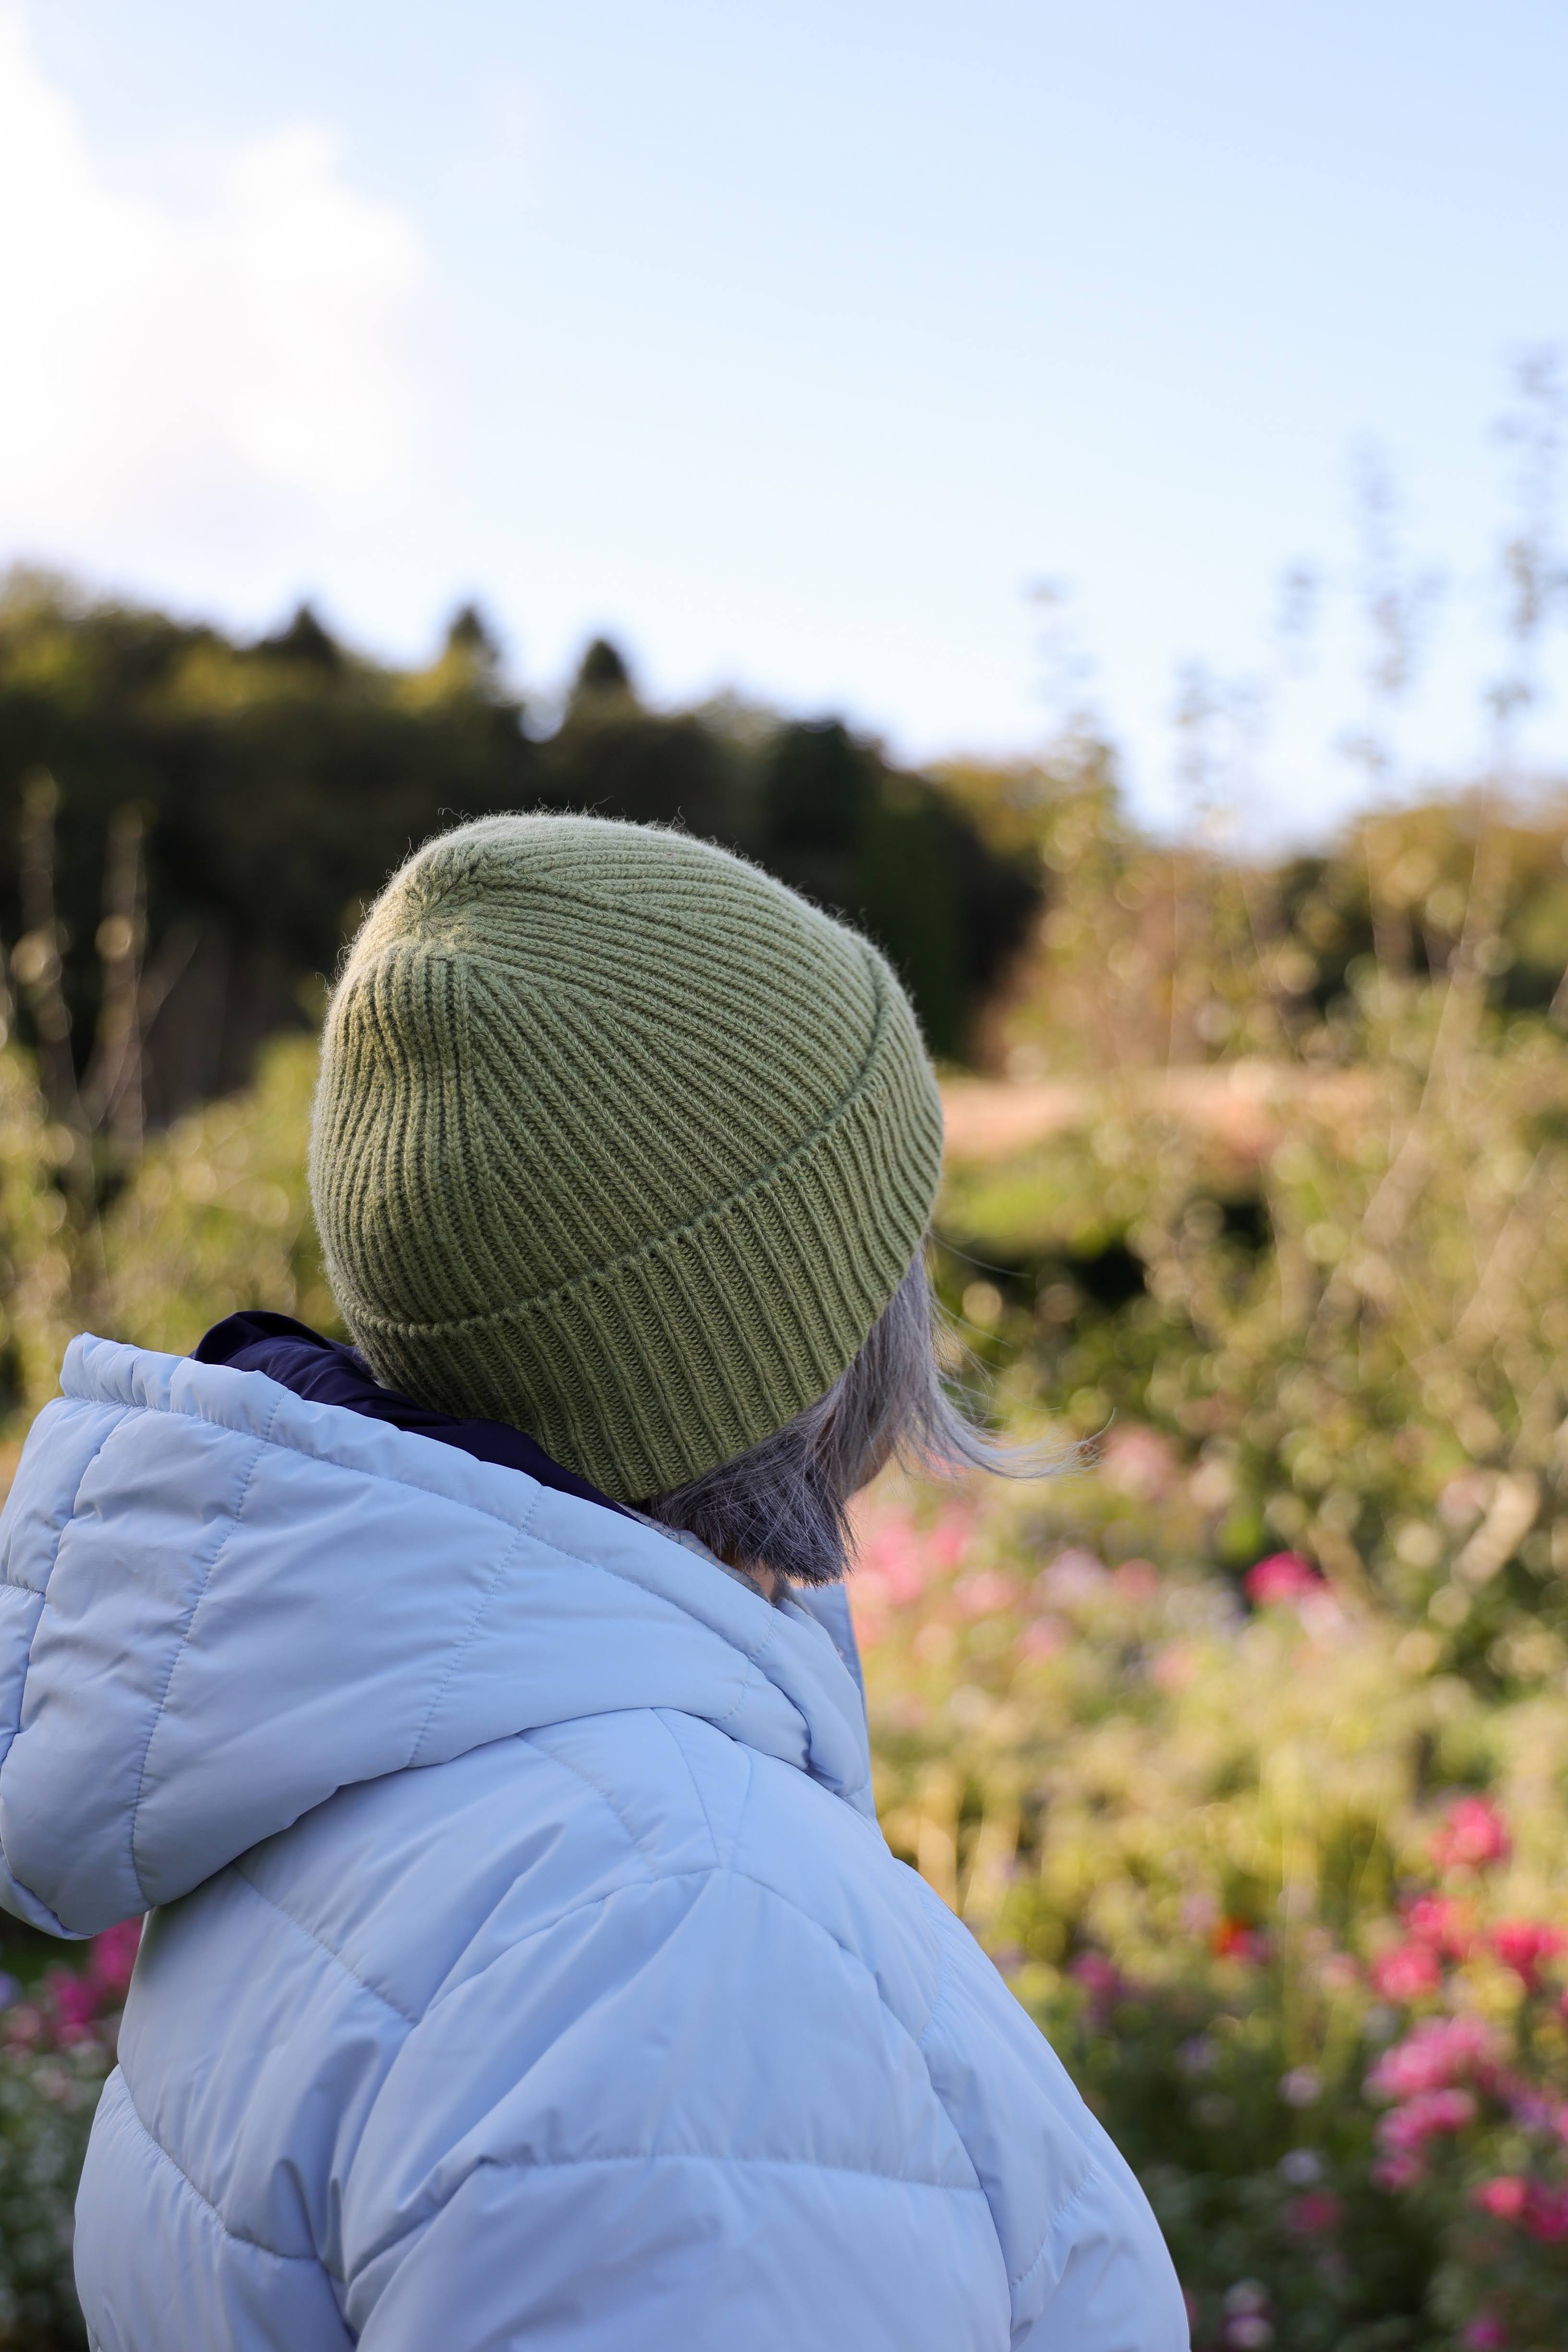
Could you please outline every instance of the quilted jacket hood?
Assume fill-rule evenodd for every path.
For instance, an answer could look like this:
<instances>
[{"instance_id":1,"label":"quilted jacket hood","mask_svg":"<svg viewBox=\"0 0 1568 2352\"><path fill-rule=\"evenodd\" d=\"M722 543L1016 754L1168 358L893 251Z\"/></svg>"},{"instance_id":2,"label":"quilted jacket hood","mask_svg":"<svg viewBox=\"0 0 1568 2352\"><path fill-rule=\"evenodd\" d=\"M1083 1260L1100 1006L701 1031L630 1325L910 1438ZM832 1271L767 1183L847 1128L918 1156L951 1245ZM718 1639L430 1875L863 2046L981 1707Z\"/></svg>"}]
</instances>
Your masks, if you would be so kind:
<instances>
[{"instance_id":1,"label":"quilted jacket hood","mask_svg":"<svg viewBox=\"0 0 1568 2352\"><path fill-rule=\"evenodd\" d=\"M488 1743L589 1716L666 1706L713 1724L743 1746L796 1767L873 1819L863 1705L824 1629L797 1603L773 1608L724 1572L642 1524L420 1436L298 1397L265 1376L84 1337L67 1352L58 1401L38 1416L0 1525L0 1902L37 1927L79 1936L179 1897L342 1789L459 1757Z\"/></svg>"}]
</instances>

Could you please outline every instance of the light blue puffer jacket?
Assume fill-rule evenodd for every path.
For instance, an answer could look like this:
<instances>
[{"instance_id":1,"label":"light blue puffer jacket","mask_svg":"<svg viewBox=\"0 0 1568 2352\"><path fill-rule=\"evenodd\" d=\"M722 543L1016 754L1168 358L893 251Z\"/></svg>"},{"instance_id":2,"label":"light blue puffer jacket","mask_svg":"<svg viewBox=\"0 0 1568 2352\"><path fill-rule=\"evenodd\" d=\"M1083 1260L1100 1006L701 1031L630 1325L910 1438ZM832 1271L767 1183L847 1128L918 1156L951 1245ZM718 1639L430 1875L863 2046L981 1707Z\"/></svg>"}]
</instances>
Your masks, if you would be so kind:
<instances>
[{"instance_id":1,"label":"light blue puffer jacket","mask_svg":"<svg viewBox=\"0 0 1568 2352\"><path fill-rule=\"evenodd\" d=\"M1132 2177L969 1934L886 1848L872 1815L864 1718L854 1682L823 1629L639 1524L432 1441L298 1397L266 1377L82 1339L70 1349L58 1399L36 1423L0 1530L0 1895L41 1927L81 1934L153 1906L79 2203L78 2279L99 2352L1173 2352L1188 2341L1181 2298L1155 2223Z\"/></svg>"}]
</instances>

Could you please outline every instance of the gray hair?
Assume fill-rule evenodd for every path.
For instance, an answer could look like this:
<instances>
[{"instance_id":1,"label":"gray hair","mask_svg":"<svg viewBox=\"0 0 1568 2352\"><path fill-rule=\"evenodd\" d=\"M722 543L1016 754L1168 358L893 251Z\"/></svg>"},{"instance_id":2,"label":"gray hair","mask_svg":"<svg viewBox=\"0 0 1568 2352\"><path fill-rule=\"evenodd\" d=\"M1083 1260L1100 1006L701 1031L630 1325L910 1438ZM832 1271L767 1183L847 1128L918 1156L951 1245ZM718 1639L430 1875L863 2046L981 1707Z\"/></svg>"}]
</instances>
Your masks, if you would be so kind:
<instances>
[{"instance_id":1,"label":"gray hair","mask_svg":"<svg viewBox=\"0 0 1568 2352\"><path fill-rule=\"evenodd\" d=\"M764 1566L784 1581L820 1586L841 1579L852 1562L849 1501L890 1459L943 1476L978 1468L1020 1477L1045 1475L1062 1465L1036 1448L1005 1445L979 1427L948 1392L938 1360L931 1285L923 1253L918 1255L851 1363L828 1391L781 1430L739 1457L640 1506L649 1517L693 1535L719 1558L740 1567Z\"/></svg>"}]
</instances>

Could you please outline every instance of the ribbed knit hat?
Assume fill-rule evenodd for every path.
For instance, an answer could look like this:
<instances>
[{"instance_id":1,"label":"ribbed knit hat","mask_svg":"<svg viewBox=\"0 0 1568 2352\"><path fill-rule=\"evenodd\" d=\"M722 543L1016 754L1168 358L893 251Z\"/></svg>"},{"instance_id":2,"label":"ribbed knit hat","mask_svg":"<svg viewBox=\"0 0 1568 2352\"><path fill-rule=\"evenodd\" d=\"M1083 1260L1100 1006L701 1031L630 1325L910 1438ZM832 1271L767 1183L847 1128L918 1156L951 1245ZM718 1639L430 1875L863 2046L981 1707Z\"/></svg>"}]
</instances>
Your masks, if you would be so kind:
<instances>
[{"instance_id":1,"label":"ribbed knit hat","mask_svg":"<svg viewBox=\"0 0 1568 2352\"><path fill-rule=\"evenodd\" d=\"M428 843L395 875L359 932L328 1013L311 1141L310 1186L331 1281L352 1335L380 1380L437 1407L510 1422L618 1500L648 1498L733 1457L779 1429L826 1390L852 1359L918 1250L937 1189L942 1136L941 1101L910 1005L888 964L865 940L742 859L680 834L585 817L511 814L468 825Z\"/></svg>"}]
</instances>

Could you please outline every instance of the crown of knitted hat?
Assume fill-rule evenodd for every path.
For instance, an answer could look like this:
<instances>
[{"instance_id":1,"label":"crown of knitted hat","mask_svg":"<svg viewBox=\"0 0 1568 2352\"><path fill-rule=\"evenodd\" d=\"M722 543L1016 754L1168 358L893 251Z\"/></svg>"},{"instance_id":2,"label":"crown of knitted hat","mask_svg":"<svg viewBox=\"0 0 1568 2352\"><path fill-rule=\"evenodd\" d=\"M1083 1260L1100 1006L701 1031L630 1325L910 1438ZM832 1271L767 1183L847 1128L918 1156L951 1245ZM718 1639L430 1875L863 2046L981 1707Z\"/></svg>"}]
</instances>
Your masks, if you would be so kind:
<instances>
[{"instance_id":1,"label":"crown of knitted hat","mask_svg":"<svg viewBox=\"0 0 1568 2352\"><path fill-rule=\"evenodd\" d=\"M865 940L743 860L679 834L585 817L518 814L484 820L431 841L393 878L357 937L328 1013L311 1140L310 1188L332 1286L353 1338L380 1380L437 1406L510 1422L619 1500L652 1496L730 1459L775 1432L826 1390L855 1355L918 1250L935 1196L942 1141L941 1102L910 1003L885 960Z\"/></svg>"}]
</instances>

